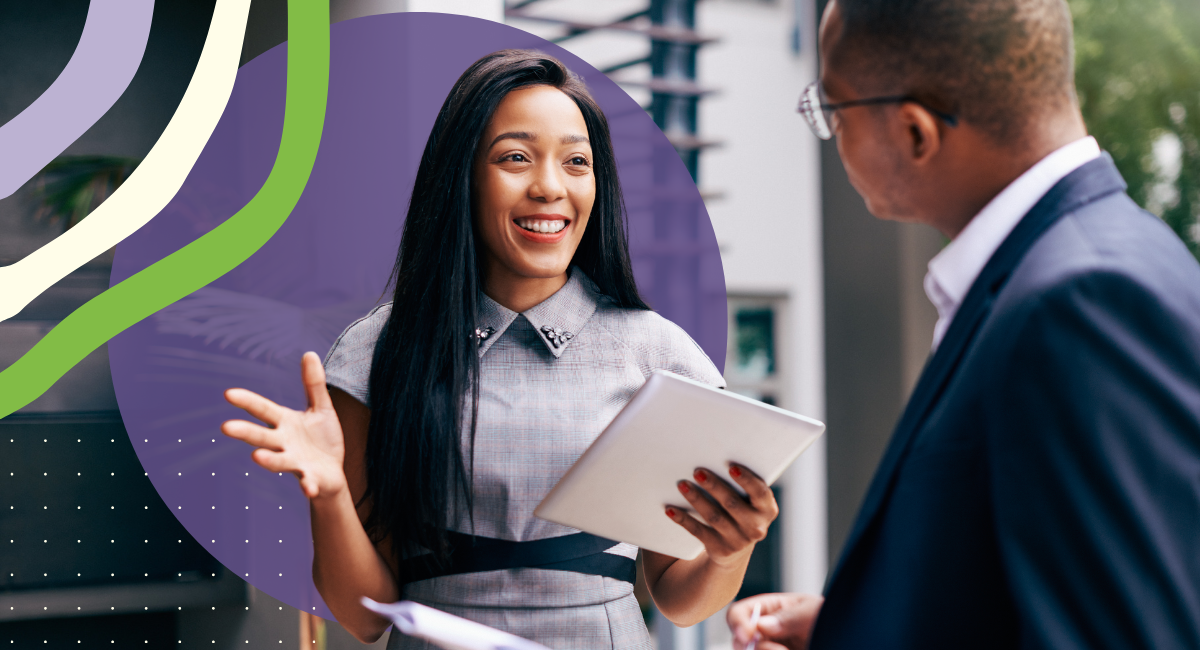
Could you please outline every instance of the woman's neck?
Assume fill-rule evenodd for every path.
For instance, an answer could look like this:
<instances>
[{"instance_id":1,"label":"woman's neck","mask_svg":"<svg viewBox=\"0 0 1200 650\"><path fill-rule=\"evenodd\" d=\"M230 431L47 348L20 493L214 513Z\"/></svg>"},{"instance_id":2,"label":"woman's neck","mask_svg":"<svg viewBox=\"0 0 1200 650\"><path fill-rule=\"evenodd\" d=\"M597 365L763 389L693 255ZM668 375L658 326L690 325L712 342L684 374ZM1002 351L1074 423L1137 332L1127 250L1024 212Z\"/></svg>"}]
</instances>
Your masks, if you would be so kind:
<instances>
[{"instance_id":1,"label":"woman's neck","mask_svg":"<svg viewBox=\"0 0 1200 650\"><path fill-rule=\"evenodd\" d=\"M543 302L564 286L569 278L569 271L550 278L534 278L518 276L505 269L492 269L487 270L483 285L483 291L490 298L506 308L518 313L523 312Z\"/></svg>"}]
</instances>

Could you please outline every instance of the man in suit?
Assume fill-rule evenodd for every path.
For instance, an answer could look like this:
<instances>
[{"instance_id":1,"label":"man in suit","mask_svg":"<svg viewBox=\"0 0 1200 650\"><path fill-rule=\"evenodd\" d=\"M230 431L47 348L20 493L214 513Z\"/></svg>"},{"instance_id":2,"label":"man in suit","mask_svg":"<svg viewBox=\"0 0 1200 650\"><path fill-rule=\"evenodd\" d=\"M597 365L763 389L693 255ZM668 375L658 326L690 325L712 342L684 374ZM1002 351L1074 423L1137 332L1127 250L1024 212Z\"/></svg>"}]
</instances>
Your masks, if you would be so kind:
<instances>
[{"instance_id":1,"label":"man in suit","mask_svg":"<svg viewBox=\"0 0 1200 650\"><path fill-rule=\"evenodd\" d=\"M849 177L875 216L932 225L953 241L931 262L925 288L939 311L933 353L895 431L823 596L774 593L735 603L728 616L739 650L758 633L758 649L1003 648L1200 648L1200 266L1167 226L1132 203L1110 158L1087 136L1074 91L1071 19L1065 0L832 0L821 26L821 94L809 93L810 123L819 136L835 136ZM764 616L751 626L756 604Z\"/></svg>"}]
</instances>

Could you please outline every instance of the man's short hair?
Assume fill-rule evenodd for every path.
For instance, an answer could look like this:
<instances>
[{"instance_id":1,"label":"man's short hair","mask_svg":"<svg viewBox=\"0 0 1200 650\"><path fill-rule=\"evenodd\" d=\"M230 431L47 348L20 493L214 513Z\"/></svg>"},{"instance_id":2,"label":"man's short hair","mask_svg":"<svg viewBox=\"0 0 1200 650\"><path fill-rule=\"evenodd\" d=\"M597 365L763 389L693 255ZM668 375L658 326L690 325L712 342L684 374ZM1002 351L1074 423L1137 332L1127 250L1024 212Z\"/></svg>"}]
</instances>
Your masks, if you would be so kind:
<instances>
[{"instance_id":1,"label":"man's short hair","mask_svg":"<svg viewBox=\"0 0 1200 650\"><path fill-rule=\"evenodd\" d=\"M844 52L851 83L865 91L913 95L983 130L999 143L1020 144L1031 118L1041 111L1077 104L1074 86L1074 52L1071 16L1065 0L837 0L843 17L843 34L838 48Z\"/></svg>"}]
</instances>

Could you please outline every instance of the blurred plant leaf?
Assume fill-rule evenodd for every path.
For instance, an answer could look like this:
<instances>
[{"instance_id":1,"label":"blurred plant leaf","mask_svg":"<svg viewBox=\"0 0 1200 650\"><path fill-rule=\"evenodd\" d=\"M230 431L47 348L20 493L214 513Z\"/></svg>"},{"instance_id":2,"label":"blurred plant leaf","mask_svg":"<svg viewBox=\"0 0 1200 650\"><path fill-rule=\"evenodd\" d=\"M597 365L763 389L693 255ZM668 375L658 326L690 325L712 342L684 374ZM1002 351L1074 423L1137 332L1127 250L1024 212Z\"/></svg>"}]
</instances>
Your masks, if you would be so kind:
<instances>
[{"instance_id":1,"label":"blurred plant leaf","mask_svg":"<svg viewBox=\"0 0 1200 650\"><path fill-rule=\"evenodd\" d=\"M315 309L306 309L275 299L212 287L205 287L160 311L155 315L156 331L161 334L173 334L202 338L205 345L214 345L221 350L229 349L233 356L253 361L260 359L269 363L278 363L291 370L298 366L302 354L309 349L323 355L346 326L369 311L375 305L373 300L355 300Z\"/></svg>"},{"instance_id":2,"label":"blurred plant leaf","mask_svg":"<svg viewBox=\"0 0 1200 650\"><path fill-rule=\"evenodd\" d=\"M68 230L88 215L126 180L142 160L137 158L106 156L62 156L49 163L35 178L34 197L39 204L34 218L54 223L63 222L63 231Z\"/></svg>"},{"instance_id":3,"label":"blurred plant leaf","mask_svg":"<svg viewBox=\"0 0 1200 650\"><path fill-rule=\"evenodd\" d=\"M1111 155L1129 185L1129 194L1137 203L1161 216L1200 259L1200 113L1200 3L1195 0L1068 0L1074 17L1076 40L1076 81L1084 117L1090 131ZM1178 163L1161 161L1164 150L1178 156Z\"/></svg>"}]
</instances>

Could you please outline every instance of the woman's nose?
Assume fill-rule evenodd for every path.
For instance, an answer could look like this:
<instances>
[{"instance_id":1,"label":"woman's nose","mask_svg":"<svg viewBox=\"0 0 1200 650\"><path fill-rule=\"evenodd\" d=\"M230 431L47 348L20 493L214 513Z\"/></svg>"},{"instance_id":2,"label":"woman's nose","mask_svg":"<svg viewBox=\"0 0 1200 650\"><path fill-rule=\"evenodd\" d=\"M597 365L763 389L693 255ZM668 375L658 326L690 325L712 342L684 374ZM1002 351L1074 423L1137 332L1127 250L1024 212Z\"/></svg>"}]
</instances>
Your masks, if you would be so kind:
<instances>
[{"instance_id":1,"label":"woman's nose","mask_svg":"<svg viewBox=\"0 0 1200 650\"><path fill-rule=\"evenodd\" d=\"M530 198L547 202L553 202L566 197L566 187L560 177L561 171L557 165L545 164L537 166L537 170L533 176L528 190Z\"/></svg>"}]
</instances>

